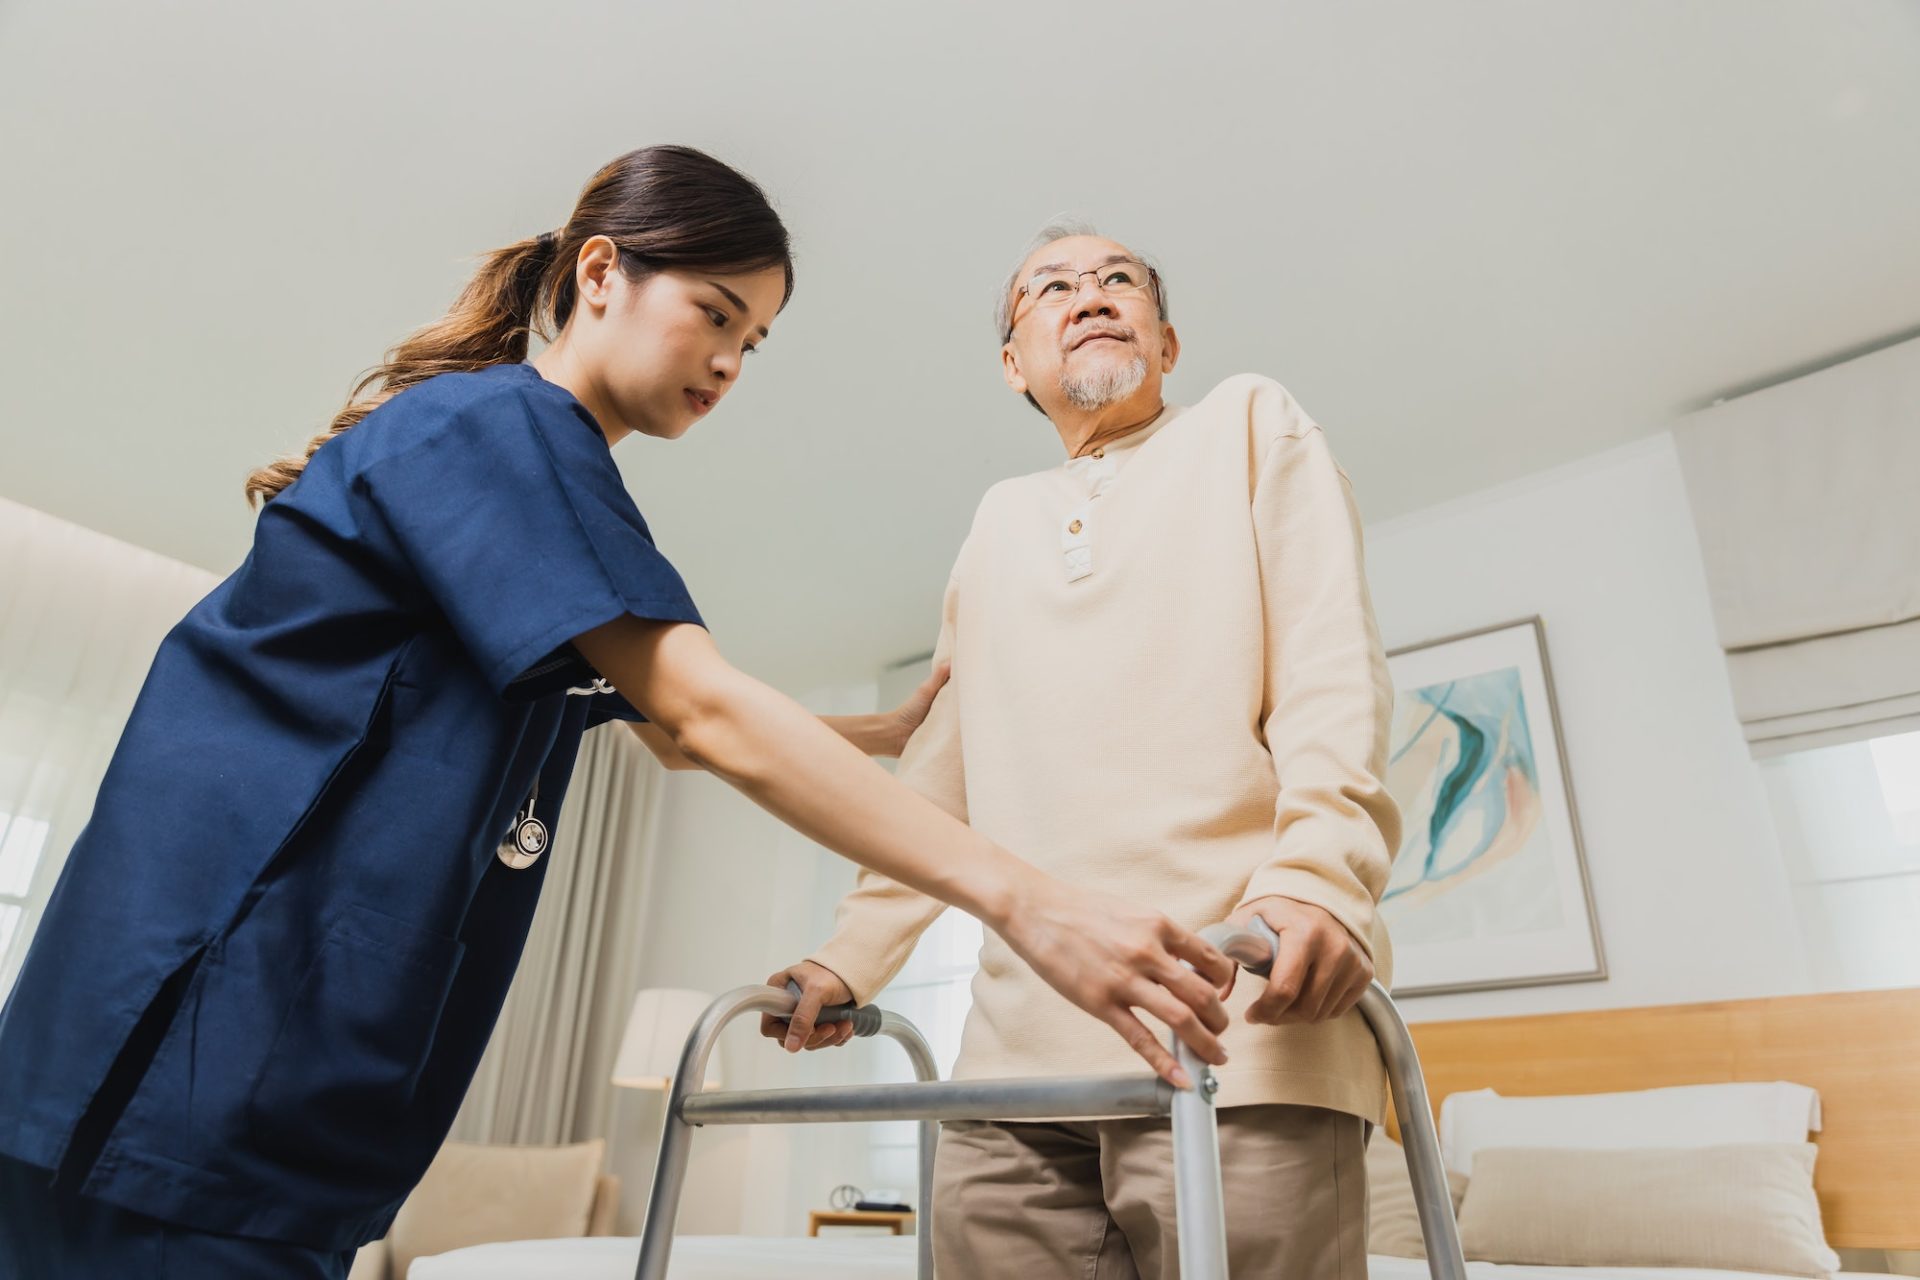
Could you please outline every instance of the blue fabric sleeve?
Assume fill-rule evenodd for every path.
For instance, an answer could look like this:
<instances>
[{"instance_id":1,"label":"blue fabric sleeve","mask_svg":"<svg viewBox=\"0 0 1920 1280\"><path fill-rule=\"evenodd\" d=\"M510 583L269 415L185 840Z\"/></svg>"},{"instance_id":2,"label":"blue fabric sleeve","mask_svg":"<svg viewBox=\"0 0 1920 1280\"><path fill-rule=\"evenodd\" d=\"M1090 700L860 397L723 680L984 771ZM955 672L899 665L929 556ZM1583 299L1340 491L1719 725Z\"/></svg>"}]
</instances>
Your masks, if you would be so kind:
<instances>
[{"instance_id":1,"label":"blue fabric sleeve","mask_svg":"<svg viewBox=\"0 0 1920 1280\"><path fill-rule=\"evenodd\" d=\"M438 423L422 424L419 437L361 472L359 487L395 540L400 554L497 693L516 699L542 696L590 681L595 674L569 643L574 637L623 615L704 625L679 574L657 548L596 426L581 412L515 388L483 397ZM596 697L596 719L640 717L622 698Z\"/></svg>"},{"instance_id":2,"label":"blue fabric sleeve","mask_svg":"<svg viewBox=\"0 0 1920 1280\"><path fill-rule=\"evenodd\" d=\"M612 720L619 720L646 723L648 719L616 692L595 696L592 701L587 720L587 727L592 728Z\"/></svg>"}]
</instances>

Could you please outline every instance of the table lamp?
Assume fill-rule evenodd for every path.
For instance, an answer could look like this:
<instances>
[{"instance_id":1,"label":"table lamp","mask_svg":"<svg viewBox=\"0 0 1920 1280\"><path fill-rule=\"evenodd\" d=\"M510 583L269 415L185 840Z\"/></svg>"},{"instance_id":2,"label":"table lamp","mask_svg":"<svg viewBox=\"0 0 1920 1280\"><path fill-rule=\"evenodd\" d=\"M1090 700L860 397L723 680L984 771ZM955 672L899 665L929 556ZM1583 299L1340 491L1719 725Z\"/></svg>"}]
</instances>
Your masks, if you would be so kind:
<instances>
[{"instance_id":1,"label":"table lamp","mask_svg":"<svg viewBox=\"0 0 1920 1280\"><path fill-rule=\"evenodd\" d=\"M713 998L707 993L690 989L647 988L636 994L610 1078L616 1087L668 1089L688 1037ZM708 1061L702 1087L710 1090L720 1086L719 1051L717 1044Z\"/></svg>"}]
</instances>

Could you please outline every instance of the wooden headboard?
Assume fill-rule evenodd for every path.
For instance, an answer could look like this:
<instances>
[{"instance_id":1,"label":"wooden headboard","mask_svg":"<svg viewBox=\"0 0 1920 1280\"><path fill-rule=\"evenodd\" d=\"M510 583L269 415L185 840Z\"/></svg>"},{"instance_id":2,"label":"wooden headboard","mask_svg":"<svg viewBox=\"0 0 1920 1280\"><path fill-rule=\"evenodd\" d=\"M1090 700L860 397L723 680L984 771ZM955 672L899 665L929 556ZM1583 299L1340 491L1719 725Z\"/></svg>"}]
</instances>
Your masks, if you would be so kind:
<instances>
[{"instance_id":1,"label":"wooden headboard","mask_svg":"<svg viewBox=\"0 0 1920 1280\"><path fill-rule=\"evenodd\" d=\"M1817 1089L1823 1120L1815 1178L1828 1240L1837 1248L1920 1249L1920 988L1448 1022L1416 1023L1411 1026L1435 1109L1449 1093L1490 1087L1509 1095L1581 1094L1701 1083L1786 1080Z\"/></svg>"}]
</instances>

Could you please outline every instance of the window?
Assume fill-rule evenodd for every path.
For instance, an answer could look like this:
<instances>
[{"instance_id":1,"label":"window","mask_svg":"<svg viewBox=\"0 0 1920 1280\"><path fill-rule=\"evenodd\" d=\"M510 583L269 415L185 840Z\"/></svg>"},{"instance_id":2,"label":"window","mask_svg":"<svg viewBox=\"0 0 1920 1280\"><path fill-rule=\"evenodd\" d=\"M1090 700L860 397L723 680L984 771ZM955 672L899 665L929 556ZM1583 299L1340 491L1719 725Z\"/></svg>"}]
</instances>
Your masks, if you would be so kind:
<instances>
[{"instance_id":1,"label":"window","mask_svg":"<svg viewBox=\"0 0 1920 1280\"><path fill-rule=\"evenodd\" d=\"M1781 839L1812 977L1817 988L1831 990L1920 984L1920 932L1912 924L1920 915L1920 731L1791 754L1762 762L1760 767Z\"/></svg>"},{"instance_id":2,"label":"window","mask_svg":"<svg viewBox=\"0 0 1920 1280\"><path fill-rule=\"evenodd\" d=\"M27 940L20 927L27 913L29 895L50 828L49 823L0 811L0 973L16 973L19 965L12 953L16 942L24 949ZM0 1000L4 999L9 982L0 986Z\"/></svg>"},{"instance_id":3,"label":"window","mask_svg":"<svg viewBox=\"0 0 1920 1280\"><path fill-rule=\"evenodd\" d=\"M1871 753L1895 841L1911 849L1920 849L1920 731L1874 740L1867 744Z\"/></svg>"},{"instance_id":4,"label":"window","mask_svg":"<svg viewBox=\"0 0 1920 1280\"><path fill-rule=\"evenodd\" d=\"M10 556L0 579L0 618L7 619L0 673L0 999L8 993L77 834L83 829L104 773L163 636L217 582L215 575L0 498L0 541Z\"/></svg>"}]
</instances>

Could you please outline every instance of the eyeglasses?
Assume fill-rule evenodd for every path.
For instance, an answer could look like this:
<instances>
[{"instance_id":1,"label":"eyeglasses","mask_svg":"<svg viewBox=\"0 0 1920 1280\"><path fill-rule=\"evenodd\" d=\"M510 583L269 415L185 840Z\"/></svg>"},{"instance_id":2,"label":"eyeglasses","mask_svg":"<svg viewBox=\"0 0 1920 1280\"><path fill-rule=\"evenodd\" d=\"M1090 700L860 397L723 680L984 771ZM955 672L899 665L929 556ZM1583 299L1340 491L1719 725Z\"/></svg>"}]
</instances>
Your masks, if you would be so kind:
<instances>
[{"instance_id":1,"label":"eyeglasses","mask_svg":"<svg viewBox=\"0 0 1920 1280\"><path fill-rule=\"evenodd\" d=\"M1079 293L1081 277L1095 276L1095 289L1112 297L1121 297L1151 287L1157 297L1157 273L1150 267L1136 260L1121 260L1093 269L1077 272L1066 268L1037 272L1016 290L1005 337L1009 338L1018 320L1017 314L1021 296L1031 298L1035 309L1060 307L1069 303Z\"/></svg>"}]
</instances>

